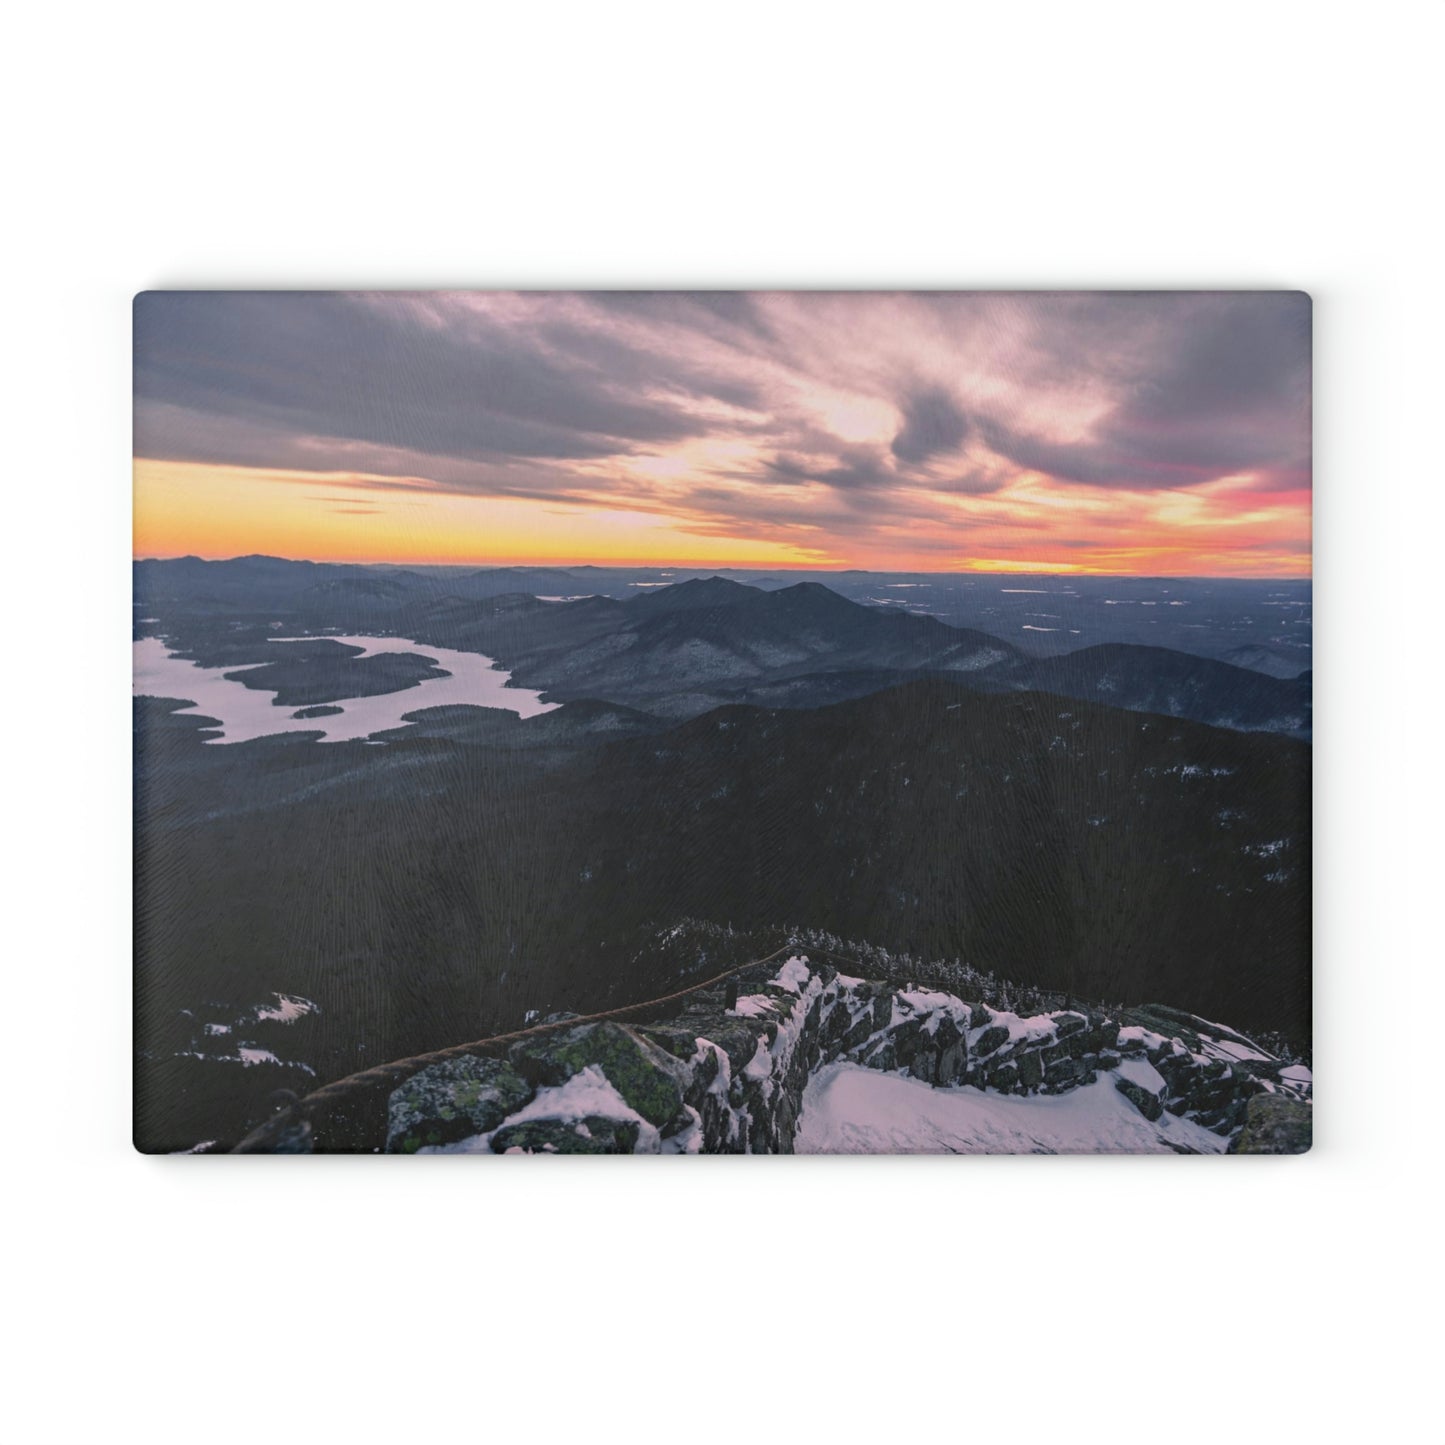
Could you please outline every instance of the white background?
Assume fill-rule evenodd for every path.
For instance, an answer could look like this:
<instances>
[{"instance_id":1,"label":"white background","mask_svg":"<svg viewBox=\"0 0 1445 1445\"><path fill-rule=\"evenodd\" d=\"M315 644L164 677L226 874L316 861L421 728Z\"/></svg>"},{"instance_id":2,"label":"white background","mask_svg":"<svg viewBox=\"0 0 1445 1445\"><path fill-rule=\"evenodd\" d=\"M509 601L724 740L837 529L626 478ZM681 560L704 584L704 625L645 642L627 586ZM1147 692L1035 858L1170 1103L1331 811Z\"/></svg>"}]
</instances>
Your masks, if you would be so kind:
<instances>
[{"instance_id":1,"label":"white background","mask_svg":"<svg viewBox=\"0 0 1445 1445\"><path fill-rule=\"evenodd\" d=\"M31 5L8 16L5 70L5 572L11 645L5 730L5 1041L10 1439L267 1441L587 1436L865 1438L1007 1431L1010 1439L1406 1438L1439 1422L1424 1406L1438 1296L1439 866L1438 680L1441 519L1439 4L1149 4L312 5ZM1317 542L1318 1144L1306 1159L738 1161L502 1166L362 1160L164 1160L129 1150L129 300L146 286L267 285L1283 286L1316 297Z\"/></svg>"}]
</instances>

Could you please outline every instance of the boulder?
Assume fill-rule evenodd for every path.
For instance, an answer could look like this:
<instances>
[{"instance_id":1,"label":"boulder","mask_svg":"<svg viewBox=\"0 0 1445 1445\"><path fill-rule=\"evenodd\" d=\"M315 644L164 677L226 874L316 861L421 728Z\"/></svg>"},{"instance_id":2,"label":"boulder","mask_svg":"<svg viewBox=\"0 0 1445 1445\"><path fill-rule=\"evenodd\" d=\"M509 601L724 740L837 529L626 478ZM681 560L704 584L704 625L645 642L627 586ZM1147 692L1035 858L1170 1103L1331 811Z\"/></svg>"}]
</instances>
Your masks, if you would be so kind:
<instances>
[{"instance_id":1,"label":"boulder","mask_svg":"<svg viewBox=\"0 0 1445 1445\"><path fill-rule=\"evenodd\" d=\"M939 1084L950 1085L960 1082L967 1070L968 1055L965 1037L951 1019L944 1018L935 1035L935 1043L938 1052L934 1080Z\"/></svg>"},{"instance_id":2,"label":"boulder","mask_svg":"<svg viewBox=\"0 0 1445 1445\"><path fill-rule=\"evenodd\" d=\"M864 1009L847 1028L839 1043L839 1051L845 1053L860 1046L875 1032L875 1017L871 1009ZM846 1012L841 1009L837 1012Z\"/></svg>"},{"instance_id":3,"label":"boulder","mask_svg":"<svg viewBox=\"0 0 1445 1445\"><path fill-rule=\"evenodd\" d=\"M1312 1147L1312 1105L1276 1094L1259 1094L1248 1102L1241 1131L1229 1146L1229 1153L1248 1154L1304 1154Z\"/></svg>"},{"instance_id":4,"label":"boulder","mask_svg":"<svg viewBox=\"0 0 1445 1445\"><path fill-rule=\"evenodd\" d=\"M491 1149L498 1154L516 1149L528 1153L583 1154L632 1154L640 1133L636 1123L598 1116L589 1116L579 1122L557 1119L536 1119L500 1128L491 1138Z\"/></svg>"},{"instance_id":5,"label":"boulder","mask_svg":"<svg viewBox=\"0 0 1445 1445\"><path fill-rule=\"evenodd\" d=\"M861 1061L866 1067L886 1072L890 1072L900 1067L896 1050L890 1039L884 1039L871 1050Z\"/></svg>"},{"instance_id":6,"label":"boulder","mask_svg":"<svg viewBox=\"0 0 1445 1445\"><path fill-rule=\"evenodd\" d=\"M711 1048L701 1047L692 1066L691 1079L685 1091L685 1102L696 1109L700 1097L709 1092L720 1071L719 1052Z\"/></svg>"},{"instance_id":7,"label":"boulder","mask_svg":"<svg viewBox=\"0 0 1445 1445\"><path fill-rule=\"evenodd\" d=\"M984 1031L974 1045L974 1053L978 1056L988 1055L1008 1042L1010 1032L1004 1026L990 1024Z\"/></svg>"},{"instance_id":8,"label":"boulder","mask_svg":"<svg viewBox=\"0 0 1445 1445\"><path fill-rule=\"evenodd\" d=\"M696 1038L704 1038L718 1046L728 1057L734 1074L745 1067L755 1054L759 1037L767 1034L770 1038L776 1034L776 1022L769 1026L762 1019L728 1015L722 1008L707 1008L694 1005L686 1010L681 1022Z\"/></svg>"},{"instance_id":9,"label":"boulder","mask_svg":"<svg viewBox=\"0 0 1445 1445\"><path fill-rule=\"evenodd\" d=\"M634 1029L638 1036L659 1047L675 1057L684 1061L690 1061L698 1051L698 1038L696 1030L684 1023L661 1023L638 1026Z\"/></svg>"},{"instance_id":10,"label":"boulder","mask_svg":"<svg viewBox=\"0 0 1445 1445\"><path fill-rule=\"evenodd\" d=\"M882 987L873 1001L873 1026L871 1032L875 1032L890 1026L892 1018L894 991L886 987Z\"/></svg>"},{"instance_id":11,"label":"boulder","mask_svg":"<svg viewBox=\"0 0 1445 1445\"><path fill-rule=\"evenodd\" d=\"M1044 1083L1054 1089L1072 1086L1078 1078L1081 1071L1078 1061L1072 1058L1065 1057L1048 1062L1044 1071Z\"/></svg>"},{"instance_id":12,"label":"boulder","mask_svg":"<svg viewBox=\"0 0 1445 1445\"><path fill-rule=\"evenodd\" d=\"M937 1062L935 1052L929 1047L920 1047L913 1050L907 1062L907 1067L911 1076L923 1082L937 1083Z\"/></svg>"},{"instance_id":13,"label":"boulder","mask_svg":"<svg viewBox=\"0 0 1445 1445\"><path fill-rule=\"evenodd\" d=\"M661 1128L682 1108L682 1089L676 1072L668 1066L668 1056L631 1029L611 1021L522 1042L513 1046L510 1056L514 1068L534 1086L560 1085L589 1065L597 1065L628 1105L650 1123Z\"/></svg>"},{"instance_id":14,"label":"boulder","mask_svg":"<svg viewBox=\"0 0 1445 1445\"><path fill-rule=\"evenodd\" d=\"M847 1004L839 1002L834 1005L823 1024L821 1031L822 1042L831 1048L837 1047L849 1032L853 1024Z\"/></svg>"},{"instance_id":15,"label":"boulder","mask_svg":"<svg viewBox=\"0 0 1445 1445\"><path fill-rule=\"evenodd\" d=\"M532 1097L533 1089L508 1063L500 1059L465 1056L424 1068L392 1092L388 1104L387 1152L411 1153L422 1147L449 1143L491 1131Z\"/></svg>"},{"instance_id":16,"label":"boulder","mask_svg":"<svg viewBox=\"0 0 1445 1445\"><path fill-rule=\"evenodd\" d=\"M1018 1086L1025 1091L1038 1088L1044 1077L1044 1068L1042 1059L1037 1051L1022 1053L1017 1060L1018 1078Z\"/></svg>"},{"instance_id":17,"label":"boulder","mask_svg":"<svg viewBox=\"0 0 1445 1445\"><path fill-rule=\"evenodd\" d=\"M1115 1078L1115 1087L1138 1108L1141 1114L1149 1121L1157 1121L1163 1113L1163 1104L1159 1097L1142 1086L1124 1078Z\"/></svg>"}]
</instances>

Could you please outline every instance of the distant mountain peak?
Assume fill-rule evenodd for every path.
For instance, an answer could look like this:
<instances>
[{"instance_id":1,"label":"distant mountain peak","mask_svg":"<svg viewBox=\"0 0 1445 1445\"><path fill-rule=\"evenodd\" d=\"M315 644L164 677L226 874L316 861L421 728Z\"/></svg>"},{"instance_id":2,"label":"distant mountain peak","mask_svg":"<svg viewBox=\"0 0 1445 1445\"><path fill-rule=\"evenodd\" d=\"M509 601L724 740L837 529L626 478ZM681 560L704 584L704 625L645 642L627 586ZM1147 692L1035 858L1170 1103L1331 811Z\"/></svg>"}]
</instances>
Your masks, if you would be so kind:
<instances>
[{"instance_id":1,"label":"distant mountain peak","mask_svg":"<svg viewBox=\"0 0 1445 1445\"><path fill-rule=\"evenodd\" d=\"M663 611L737 605L767 595L759 590L720 576L715 575L707 578L695 578L663 587L651 589L642 596L632 599L632 604L645 610Z\"/></svg>"},{"instance_id":2,"label":"distant mountain peak","mask_svg":"<svg viewBox=\"0 0 1445 1445\"><path fill-rule=\"evenodd\" d=\"M866 608L821 583L813 582L799 582L766 594L774 607L792 615L802 613L816 617L842 617L875 610Z\"/></svg>"},{"instance_id":3,"label":"distant mountain peak","mask_svg":"<svg viewBox=\"0 0 1445 1445\"><path fill-rule=\"evenodd\" d=\"M825 598L846 603L850 606L857 606L823 583L807 581L792 584L777 590L776 596L790 595L802 597Z\"/></svg>"},{"instance_id":4,"label":"distant mountain peak","mask_svg":"<svg viewBox=\"0 0 1445 1445\"><path fill-rule=\"evenodd\" d=\"M564 578L573 576L571 569L548 566L509 565L479 568L468 575L478 579L509 577L534 577L538 576Z\"/></svg>"},{"instance_id":5,"label":"distant mountain peak","mask_svg":"<svg viewBox=\"0 0 1445 1445\"><path fill-rule=\"evenodd\" d=\"M671 590L679 594L686 592L695 596L705 592L723 594L736 594L749 593L759 590L717 574L704 578L692 578L671 585Z\"/></svg>"}]
</instances>

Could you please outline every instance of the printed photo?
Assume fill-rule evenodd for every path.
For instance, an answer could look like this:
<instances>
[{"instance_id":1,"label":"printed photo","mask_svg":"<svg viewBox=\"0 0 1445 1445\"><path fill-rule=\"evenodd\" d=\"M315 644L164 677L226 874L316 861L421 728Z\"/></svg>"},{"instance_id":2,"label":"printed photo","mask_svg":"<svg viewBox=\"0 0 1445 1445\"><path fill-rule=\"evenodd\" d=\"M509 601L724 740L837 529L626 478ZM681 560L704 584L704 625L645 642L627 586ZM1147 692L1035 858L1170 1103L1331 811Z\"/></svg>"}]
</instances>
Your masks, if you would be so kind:
<instances>
[{"instance_id":1,"label":"printed photo","mask_svg":"<svg viewBox=\"0 0 1445 1445\"><path fill-rule=\"evenodd\" d=\"M1311 300L1300 292L143 292L134 308L135 1146L148 1154L1302 1154L1311 1143Z\"/></svg>"}]
</instances>

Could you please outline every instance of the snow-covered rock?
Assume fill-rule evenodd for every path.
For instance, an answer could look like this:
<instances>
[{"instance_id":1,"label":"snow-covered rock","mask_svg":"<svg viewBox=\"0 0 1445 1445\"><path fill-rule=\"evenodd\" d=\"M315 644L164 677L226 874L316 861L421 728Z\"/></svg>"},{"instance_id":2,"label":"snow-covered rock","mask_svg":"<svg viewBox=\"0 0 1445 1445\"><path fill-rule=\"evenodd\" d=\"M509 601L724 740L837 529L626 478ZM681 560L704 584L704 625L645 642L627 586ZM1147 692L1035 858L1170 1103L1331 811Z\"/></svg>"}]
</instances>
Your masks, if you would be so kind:
<instances>
[{"instance_id":1,"label":"snow-covered rock","mask_svg":"<svg viewBox=\"0 0 1445 1445\"><path fill-rule=\"evenodd\" d=\"M1288 1102L1290 1122L1309 1115L1310 1072L1274 1058L1256 1043L1224 1026L1159 1006L1127 1011L1119 1019L1082 1007L1024 1017L935 991L848 977L801 951L783 963L743 973L733 998L721 987L693 993L672 1017L634 1024L586 1023L520 1041L504 1060L465 1059L423 1070L392 1094L387 1149L447 1152L776 1153L837 1148L982 1151L1057 1150L1220 1152L1239 1134L1254 1099ZM844 1101L868 1098L887 1127L839 1116ZM895 1079L876 1086L854 1077L865 1072ZM918 1117L916 1136L905 1128L910 1106Z\"/></svg>"}]
</instances>

